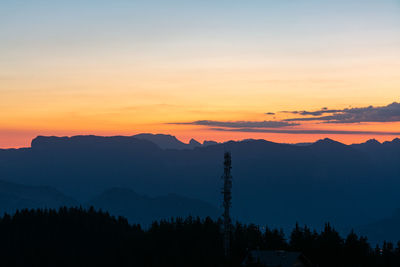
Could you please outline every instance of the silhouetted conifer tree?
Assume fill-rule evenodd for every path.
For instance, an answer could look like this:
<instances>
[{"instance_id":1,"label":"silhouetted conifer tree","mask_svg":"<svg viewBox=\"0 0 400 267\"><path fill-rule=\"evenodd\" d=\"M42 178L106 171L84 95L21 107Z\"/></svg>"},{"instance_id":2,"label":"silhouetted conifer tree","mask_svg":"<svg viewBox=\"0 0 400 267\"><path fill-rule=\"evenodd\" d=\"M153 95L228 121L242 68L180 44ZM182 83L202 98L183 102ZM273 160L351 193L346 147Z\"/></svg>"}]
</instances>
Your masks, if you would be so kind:
<instances>
[{"instance_id":1,"label":"silhouetted conifer tree","mask_svg":"<svg viewBox=\"0 0 400 267\"><path fill-rule=\"evenodd\" d=\"M222 221L209 218L201 219L197 217L179 218L154 222L146 231L139 225L132 225L123 217L114 217L105 212L80 208L61 208L57 210L21 210L12 215L5 215L0 218L0 252L1 266L117 266L178 267L189 266L193 267L224 266L224 259ZM343 239L335 229L328 223L320 233L305 226L301 228L297 223L290 236L289 242L285 241L285 236L282 230L267 228L263 229L253 224L248 225L237 223L233 226L232 252L233 256L228 266L239 267L249 250L258 249L300 251L315 264L321 267L343 266L348 267L384 267L400 266L400 242L395 248L391 242L384 242L382 249L378 246L372 250L365 237L359 237L353 230ZM257 262L253 262L251 266L257 266Z\"/></svg>"}]
</instances>

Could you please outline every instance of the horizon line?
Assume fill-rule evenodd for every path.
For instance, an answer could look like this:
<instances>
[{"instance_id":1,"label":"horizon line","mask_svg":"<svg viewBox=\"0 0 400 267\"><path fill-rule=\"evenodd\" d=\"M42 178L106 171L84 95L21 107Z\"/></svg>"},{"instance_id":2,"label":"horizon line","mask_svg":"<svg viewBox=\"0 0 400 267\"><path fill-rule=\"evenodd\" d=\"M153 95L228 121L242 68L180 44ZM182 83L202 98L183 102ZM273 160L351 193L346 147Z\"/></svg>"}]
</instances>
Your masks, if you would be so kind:
<instances>
[{"instance_id":1,"label":"horizon line","mask_svg":"<svg viewBox=\"0 0 400 267\"><path fill-rule=\"evenodd\" d=\"M170 134L159 133L155 134L151 133L138 133L140 134L128 135L104 135L88 134L66 135L59 135L61 136L53 135L38 135L31 139L31 143L30 146L12 147L3 147L5 148L0 147L0 150L25 149L32 148L32 142L36 139L40 137L49 138L63 138L86 137L100 137L105 138L122 137L139 139L141 138L134 137L142 134L146 134L154 136L160 135L174 137L178 141L186 145L190 144L181 140L174 135ZM400 137L396 137L389 141L385 141L381 142L374 138L371 138L363 142L357 143L346 144L336 140L328 137L324 137L311 142L297 142L293 143L283 142L276 142L263 138L252 138L236 139L238 140L231 139L223 142L219 142L214 140L208 139L201 142L198 141L194 138L190 138L198 142L203 146L206 141L211 142L215 142L218 144L223 144L231 142L257 141L264 141L273 143L278 144L295 145L304 144L313 144L323 140L329 140L348 146L367 143L369 141L373 140L380 144L393 142L394 141L400 139ZM141 140L146 140L145 138ZM148 141L155 143L149 140Z\"/></svg>"}]
</instances>

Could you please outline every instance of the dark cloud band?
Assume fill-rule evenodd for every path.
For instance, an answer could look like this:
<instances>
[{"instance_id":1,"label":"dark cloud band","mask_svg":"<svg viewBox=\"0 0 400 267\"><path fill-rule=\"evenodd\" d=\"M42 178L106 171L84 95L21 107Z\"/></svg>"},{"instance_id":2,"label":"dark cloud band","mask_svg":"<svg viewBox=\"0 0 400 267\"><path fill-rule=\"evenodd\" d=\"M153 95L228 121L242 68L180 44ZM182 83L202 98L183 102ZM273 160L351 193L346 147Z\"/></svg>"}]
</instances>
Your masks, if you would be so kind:
<instances>
[{"instance_id":1,"label":"dark cloud band","mask_svg":"<svg viewBox=\"0 0 400 267\"><path fill-rule=\"evenodd\" d=\"M344 130L312 130L300 129L292 126L298 126L307 121L313 121L325 123L343 123L380 122L400 122L400 103L394 102L386 106L376 107L371 106L359 108L333 109L329 109L325 107L319 110L313 111L282 111L285 113L289 113L298 115L303 117L292 118L278 121L223 121L201 120L190 122L183 122L169 123L167 124L186 125L192 125L207 126L210 130L219 131L242 132L267 133L303 134L325 134L376 135L399 136L400 132L370 131ZM275 115L271 111L265 115Z\"/></svg>"},{"instance_id":2,"label":"dark cloud band","mask_svg":"<svg viewBox=\"0 0 400 267\"><path fill-rule=\"evenodd\" d=\"M399 136L400 132L391 132L369 131L363 131L341 130L312 130L290 129L263 129L245 128L237 129L217 128L210 128L210 130L218 131L241 132L265 133L273 133L296 134L329 134L352 135L370 135L393 136Z\"/></svg>"},{"instance_id":3,"label":"dark cloud band","mask_svg":"<svg viewBox=\"0 0 400 267\"><path fill-rule=\"evenodd\" d=\"M290 111L285 113L298 114L304 116L314 116L312 117L299 117L287 119L283 121L289 122L312 121L321 121L325 123L350 123L373 122L400 122L400 103L394 102L386 106L376 107L371 106L367 107L359 108L348 108L340 110L330 110L325 108L317 111ZM324 114L332 114L330 115L320 116Z\"/></svg>"}]
</instances>

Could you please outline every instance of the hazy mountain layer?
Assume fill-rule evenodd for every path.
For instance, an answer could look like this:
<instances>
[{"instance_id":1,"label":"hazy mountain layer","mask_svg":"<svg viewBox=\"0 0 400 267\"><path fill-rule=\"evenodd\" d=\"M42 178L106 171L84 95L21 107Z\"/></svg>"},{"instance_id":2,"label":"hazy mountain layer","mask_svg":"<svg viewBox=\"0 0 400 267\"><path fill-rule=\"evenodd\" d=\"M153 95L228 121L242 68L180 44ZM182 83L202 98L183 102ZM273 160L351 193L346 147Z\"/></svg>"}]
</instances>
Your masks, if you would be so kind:
<instances>
[{"instance_id":1,"label":"hazy mountain layer","mask_svg":"<svg viewBox=\"0 0 400 267\"><path fill-rule=\"evenodd\" d=\"M167 219L179 217L185 218L188 216L199 216L203 218L209 216L215 219L219 217L221 213L217 208L205 202L198 200L184 197L174 194L158 197L149 197L140 195L129 189L117 188L108 190L89 201L88 205L100 209L105 210L116 216L120 215L125 217L131 222L140 223L144 225L149 225L156 220Z\"/></svg>"},{"instance_id":2,"label":"hazy mountain layer","mask_svg":"<svg viewBox=\"0 0 400 267\"><path fill-rule=\"evenodd\" d=\"M296 222L310 224L317 227L328 221L341 227L359 225L379 219L389 215L400 205L400 143L398 139L382 144L372 141L362 144L348 146L329 139L321 140L313 144L300 146L274 143L263 140L250 140L197 147L190 149L163 149L151 141L130 137L112 137L79 136L71 138L39 137L32 141L32 148L13 150L0 150L0 179L22 183L53 186L83 202L112 187L127 188L134 188L138 194L154 196L175 193L203 200L219 206L220 199L223 153L227 150L232 151L233 165L233 215L242 221L286 227L291 226Z\"/></svg>"},{"instance_id":3,"label":"hazy mountain layer","mask_svg":"<svg viewBox=\"0 0 400 267\"><path fill-rule=\"evenodd\" d=\"M0 181L0 214L6 213L11 213L18 209L31 208L57 208L63 206L72 206L77 205L77 202L73 199L52 188L48 187L38 186L29 186L23 185L2 181Z\"/></svg>"}]
</instances>

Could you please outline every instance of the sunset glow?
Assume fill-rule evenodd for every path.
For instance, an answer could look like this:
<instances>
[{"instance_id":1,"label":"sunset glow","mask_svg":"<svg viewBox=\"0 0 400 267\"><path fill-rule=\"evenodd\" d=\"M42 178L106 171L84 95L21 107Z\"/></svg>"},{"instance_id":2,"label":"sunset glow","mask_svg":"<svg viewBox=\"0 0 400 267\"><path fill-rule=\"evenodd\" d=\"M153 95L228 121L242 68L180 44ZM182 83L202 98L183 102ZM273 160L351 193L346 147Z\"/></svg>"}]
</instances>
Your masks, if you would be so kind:
<instances>
[{"instance_id":1,"label":"sunset glow","mask_svg":"<svg viewBox=\"0 0 400 267\"><path fill-rule=\"evenodd\" d=\"M243 127L224 131L208 125L192 124L197 121L241 122L283 121L300 116L282 111L316 111L326 108L337 110L370 107L385 107L400 100L400 3L395 0L371 1L352 0L328 1L223 1L123 1L3 1L0 6L0 148L29 146L31 139L38 135L132 135L140 133L161 133L174 135L186 143L189 139L225 141L253 138L285 143L309 142L327 137L346 143L358 143L374 138L380 141L390 140L400 136L400 111L395 109L391 120L366 120L349 123L312 121L296 122L300 125L261 129L280 130L311 130L326 131L319 133L285 133L248 131Z\"/></svg>"}]
</instances>

